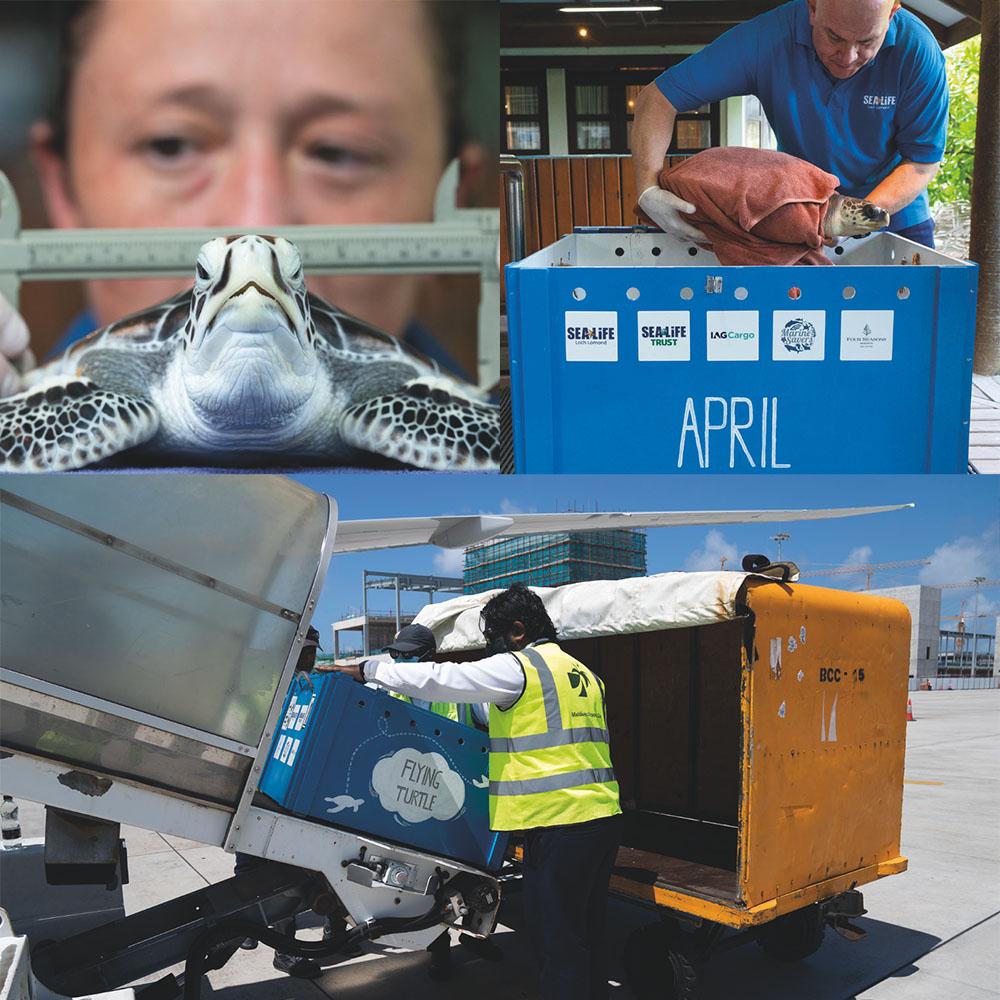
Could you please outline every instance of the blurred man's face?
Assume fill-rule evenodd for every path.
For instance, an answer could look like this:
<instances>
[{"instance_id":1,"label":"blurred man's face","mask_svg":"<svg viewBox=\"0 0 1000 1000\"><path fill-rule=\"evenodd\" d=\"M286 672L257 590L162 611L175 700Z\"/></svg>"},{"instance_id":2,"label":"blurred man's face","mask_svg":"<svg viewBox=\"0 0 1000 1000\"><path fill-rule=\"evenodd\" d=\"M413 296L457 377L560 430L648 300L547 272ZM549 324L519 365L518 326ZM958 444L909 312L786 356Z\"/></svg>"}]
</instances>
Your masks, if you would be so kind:
<instances>
[{"instance_id":1,"label":"blurred man's face","mask_svg":"<svg viewBox=\"0 0 1000 1000\"><path fill-rule=\"evenodd\" d=\"M891 19L900 5L892 0L808 0L813 44L820 61L835 78L844 79L851 77L875 57L883 42Z\"/></svg>"},{"instance_id":2,"label":"blurred man's face","mask_svg":"<svg viewBox=\"0 0 1000 1000\"><path fill-rule=\"evenodd\" d=\"M436 187L445 164L445 117L431 64L435 54L418 0L364 0L363 4L320 0L201 0L197 2L106 0L82 58L71 94L67 184L60 181L57 167L42 154L43 177L53 223L59 227L210 226L253 229L263 233L282 225L416 222L431 220ZM418 277L410 276L322 276L309 279L310 289L388 332L401 333L414 307ZM190 279L91 282L91 298L102 324L150 305L190 285Z\"/></svg>"}]
</instances>

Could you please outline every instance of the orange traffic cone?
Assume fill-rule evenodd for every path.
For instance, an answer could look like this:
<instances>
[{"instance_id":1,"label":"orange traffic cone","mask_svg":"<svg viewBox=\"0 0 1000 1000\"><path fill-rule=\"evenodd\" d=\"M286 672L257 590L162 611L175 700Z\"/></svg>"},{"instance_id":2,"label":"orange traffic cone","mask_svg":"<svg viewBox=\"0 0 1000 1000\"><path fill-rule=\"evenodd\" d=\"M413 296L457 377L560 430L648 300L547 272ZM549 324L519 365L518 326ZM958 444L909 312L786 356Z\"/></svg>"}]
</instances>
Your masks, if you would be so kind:
<instances>
[{"instance_id":1,"label":"orange traffic cone","mask_svg":"<svg viewBox=\"0 0 1000 1000\"><path fill-rule=\"evenodd\" d=\"M913 714L912 707L912 703L910 698L908 698L907 707L907 721L915 721Z\"/></svg>"}]
</instances>

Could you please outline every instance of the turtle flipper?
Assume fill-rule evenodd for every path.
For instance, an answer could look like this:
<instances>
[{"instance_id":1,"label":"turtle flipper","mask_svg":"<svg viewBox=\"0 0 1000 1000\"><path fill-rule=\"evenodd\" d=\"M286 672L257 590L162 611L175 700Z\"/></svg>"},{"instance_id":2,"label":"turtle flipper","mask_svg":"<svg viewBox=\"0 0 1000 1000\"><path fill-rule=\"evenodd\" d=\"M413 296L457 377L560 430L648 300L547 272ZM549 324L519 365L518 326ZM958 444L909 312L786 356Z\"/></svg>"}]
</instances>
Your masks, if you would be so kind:
<instances>
[{"instance_id":1,"label":"turtle flipper","mask_svg":"<svg viewBox=\"0 0 1000 1000\"><path fill-rule=\"evenodd\" d=\"M0 400L0 472L45 472L80 468L148 440L157 432L159 416L148 401L100 388L90 379L76 376L55 376L19 394Z\"/></svg>"},{"instance_id":2,"label":"turtle flipper","mask_svg":"<svg viewBox=\"0 0 1000 1000\"><path fill-rule=\"evenodd\" d=\"M497 407L477 400L463 393L453 381L431 376L424 376L406 382L398 390L358 402L346 409L340 423L342 440L355 447L424 469L460 471L497 470L499 462L499 411Z\"/></svg>"}]
</instances>

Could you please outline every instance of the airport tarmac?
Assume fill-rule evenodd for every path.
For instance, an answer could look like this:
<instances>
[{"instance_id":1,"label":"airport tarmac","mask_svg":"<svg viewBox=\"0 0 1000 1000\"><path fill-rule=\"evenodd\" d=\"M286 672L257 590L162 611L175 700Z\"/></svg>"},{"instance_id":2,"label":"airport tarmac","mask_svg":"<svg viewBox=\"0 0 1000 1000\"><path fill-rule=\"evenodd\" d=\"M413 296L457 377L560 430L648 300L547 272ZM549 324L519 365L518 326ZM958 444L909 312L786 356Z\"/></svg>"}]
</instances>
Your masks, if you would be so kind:
<instances>
[{"instance_id":1,"label":"airport tarmac","mask_svg":"<svg viewBox=\"0 0 1000 1000\"><path fill-rule=\"evenodd\" d=\"M866 939L850 944L828 928L825 943L814 956L791 966L774 961L753 943L713 957L704 970L702 1000L776 1000L983 1000L1000 997L1000 776L1000 690L911 693L915 721L908 723L901 851L909 860L909 871L863 887L867 915L855 921L869 932ZM411 1000L438 1000L443 993L475 994L479 1000L534 1000L540 996L527 944L520 935L502 926L494 938L504 952L502 962L488 962L454 945L454 978L447 984L434 983L425 975L430 956L367 943L360 957L326 965L317 980L294 980L272 968L270 948L238 951L225 967L209 974L201 992L203 1000L356 1000L406 996ZM233 858L219 849L139 829L122 828L128 845L131 882L123 890L129 914L232 875ZM652 913L620 900L610 906L608 942L612 959L612 998L633 996L624 982L621 953L629 931L654 919ZM20 804L24 836L42 836L43 808L22 800ZM520 924L516 894L501 913L514 926ZM301 926L300 937L319 939L319 920Z\"/></svg>"}]
</instances>

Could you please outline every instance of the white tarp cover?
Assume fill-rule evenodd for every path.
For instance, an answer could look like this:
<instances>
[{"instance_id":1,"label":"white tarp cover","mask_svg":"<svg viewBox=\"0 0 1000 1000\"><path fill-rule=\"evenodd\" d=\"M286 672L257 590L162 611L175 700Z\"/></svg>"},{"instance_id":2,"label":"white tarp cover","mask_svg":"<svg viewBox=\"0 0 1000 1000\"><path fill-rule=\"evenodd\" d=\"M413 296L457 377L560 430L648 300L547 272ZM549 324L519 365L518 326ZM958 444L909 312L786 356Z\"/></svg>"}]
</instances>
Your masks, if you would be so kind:
<instances>
[{"instance_id":1,"label":"white tarp cover","mask_svg":"<svg viewBox=\"0 0 1000 1000\"><path fill-rule=\"evenodd\" d=\"M571 584L553 588L533 587L543 601L560 638L571 639L605 635L633 633L709 624L735 618L735 597L749 573L712 571L708 572L675 572L615 581L596 581ZM413 621L431 629L437 641L439 653L482 648L485 644L480 627L480 612L485 603L501 590L497 589L473 595L464 595L442 603L426 605Z\"/></svg>"}]
</instances>

